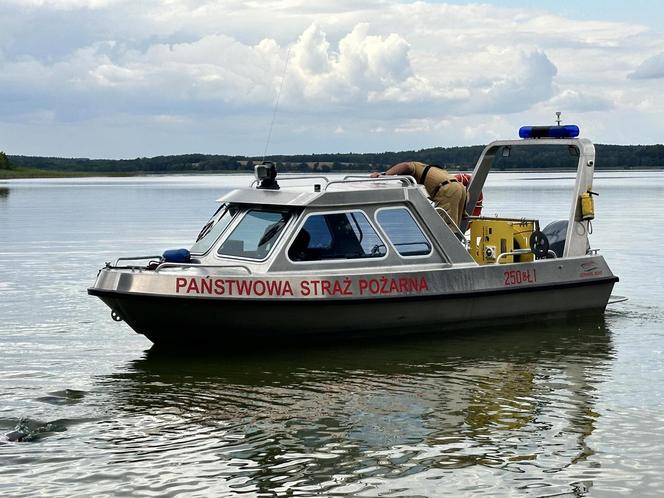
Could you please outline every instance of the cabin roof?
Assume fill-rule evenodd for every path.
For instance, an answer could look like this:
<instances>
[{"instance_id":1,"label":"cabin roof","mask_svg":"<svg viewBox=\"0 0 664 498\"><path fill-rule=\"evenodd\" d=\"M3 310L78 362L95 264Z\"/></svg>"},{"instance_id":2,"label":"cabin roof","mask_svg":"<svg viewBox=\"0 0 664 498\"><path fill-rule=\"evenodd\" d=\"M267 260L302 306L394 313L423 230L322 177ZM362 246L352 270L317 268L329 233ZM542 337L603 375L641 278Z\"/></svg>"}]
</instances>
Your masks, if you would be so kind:
<instances>
[{"instance_id":1,"label":"cabin roof","mask_svg":"<svg viewBox=\"0 0 664 498\"><path fill-rule=\"evenodd\" d=\"M227 203L295 207L338 207L348 205L354 205L387 204L408 201L411 195L426 195L422 187L414 183L411 177L404 177L404 182L392 181L398 177L391 177L385 180L375 179L360 181L355 180L351 181L330 182L322 185L320 191L315 191L314 186L310 185L303 187L283 187L279 190L249 188L234 189L218 199L217 202Z\"/></svg>"}]
</instances>

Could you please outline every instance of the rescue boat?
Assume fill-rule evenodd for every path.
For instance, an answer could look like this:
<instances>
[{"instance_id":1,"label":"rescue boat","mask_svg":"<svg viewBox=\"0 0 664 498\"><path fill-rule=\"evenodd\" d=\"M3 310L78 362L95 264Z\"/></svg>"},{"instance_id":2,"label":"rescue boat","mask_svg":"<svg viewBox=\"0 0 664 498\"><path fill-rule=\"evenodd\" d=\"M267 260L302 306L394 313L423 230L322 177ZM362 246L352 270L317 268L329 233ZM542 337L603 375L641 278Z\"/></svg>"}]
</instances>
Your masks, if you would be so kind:
<instances>
[{"instance_id":1,"label":"rescue boat","mask_svg":"<svg viewBox=\"0 0 664 498\"><path fill-rule=\"evenodd\" d=\"M349 176L342 178L277 176L275 167L267 162L256 166L256 179L250 187L233 190L217 200L220 205L191 248L167 251L163 255L121 258L99 270L96 282L87 291L109 305L113 319L124 322L156 344L224 343L291 338L301 341L332 337L380 336L426 332L443 333L452 329L513 320L544 319L578 313L603 314L617 279L602 256L589 245L590 223L594 216L592 186L596 151L590 139L578 138L577 126L521 127L519 140L498 140L487 145L480 155L469 184L466 211L459 226L432 205L423 186L410 176ZM539 220L472 216L497 153L508 154L514 146L563 145L579 158L568 218L540 228Z\"/></svg>"}]
</instances>

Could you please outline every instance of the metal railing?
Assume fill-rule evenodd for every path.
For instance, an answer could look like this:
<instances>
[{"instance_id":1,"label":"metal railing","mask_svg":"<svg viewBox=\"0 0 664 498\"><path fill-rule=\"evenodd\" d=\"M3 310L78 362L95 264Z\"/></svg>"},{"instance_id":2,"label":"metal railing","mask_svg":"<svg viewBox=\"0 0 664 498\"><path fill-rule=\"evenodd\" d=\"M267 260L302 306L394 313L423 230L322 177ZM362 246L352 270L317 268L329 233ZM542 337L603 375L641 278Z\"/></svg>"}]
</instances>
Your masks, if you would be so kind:
<instances>
[{"instance_id":1,"label":"metal railing","mask_svg":"<svg viewBox=\"0 0 664 498\"><path fill-rule=\"evenodd\" d=\"M321 175L307 175L291 176L287 176L279 175L277 179L281 183L285 181L296 180L323 179L327 184L331 182L328 177ZM251 184L251 188L255 187L259 182L257 179L254 179Z\"/></svg>"},{"instance_id":2,"label":"metal railing","mask_svg":"<svg viewBox=\"0 0 664 498\"><path fill-rule=\"evenodd\" d=\"M251 275L252 273L251 269L245 265L214 265L195 263L179 263L165 262L159 264L153 271L158 272L165 268L211 268L218 269L225 268L240 269L245 270L247 274Z\"/></svg>"},{"instance_id":3,"label":"metal railing","mask_svg":"<svg viewBox=\"0 0 664 498\"><path fill-rule=\"evenodd\" d=\"M120 261L131 261L150 260L154 259L161 260L163 256L159 255L153 255L149 256L145 256L127 257L123 257L117 258L113 266L118 267ZM132 266L127 266L130 267Z\"/></svg>"},{"instance_id":4,"label":"metal railing","mask_svg":"<svg viewBox=\"0 0 664 498\"><path fill-rule=\"evenodd\" d=\"M108 268L121 269L149 269L155 272L168 268L216 268L214 269L225 268L241 269L251 276L252 272L251 269L245 265L213 265L197 263L187 263L165 262L160 254L155 256L122 257L117 259L115 263L111 266L110 263L106 263ZM148 268L148 265L133 265L119 266L119 261L141 261L143 260L156 260L157 265L153 268Z\"/></svg>"},{"instance_id":5,"label":"metal railing","mask_svg":"<svg viewBox=\"0 0 664 498\"><path fill-rule=\"evenodd\" d=\"M375 177L364 175L359 175L351 174L343 177L343 180L347 180L354 179L366 181L382 180L395 179L407 179L411 183L415 184L417 183L415 179L412 175L382 175Z\"/></svg>"},{"instance_id":6,"label":"metal railing","mask_svg":"<svg viewBox=\"0 0 664 498\"><path fill-rule=\"evenodd\" d=\"M500 260L505 257L523 255L529 254L533 254L533 251L530 249L515 249L515 250L499 254L494 264L499 264ZM550 259L554 259L558 257L555 252L549 249L547 253Z\"/></svg>"},{"instance_id":7,"label":"metal railing","mask_svg":"<svg viewBox=\"0 0 664 498\"><path fill-rule=\"evenodd\" d=\"M380 176L375 178L357 175L348 175L341 180L335 180L328 182L324 189L327 191L331 185L339 184L362 183L370 182L375 183L388 181L389 182L399 182L404 186L408 187L417 185L415 179L409 175L400 175Z\"/></svg>"},{"instance_id":8,"label":"metal railing","mask_svg":"<svg viewBox=\"0 0 664 498\"><path fill-rule=\"evenodd\" d=\"M374 178L364 175L345 175L342 180L330 180L327 176L321 175L310 175L288 176L279 175L277 179L279 183L294 180L303 180L322 179L325 183L325 191L330 185L337 184L371 182L383 182L385 181L400 182L406 186L414 186L418 184L412 175L393 175L387 176L383 175ZM254 179L251 184L251 188L254 188L259 182L258 180Z\"/></svg>"}]
</instances>

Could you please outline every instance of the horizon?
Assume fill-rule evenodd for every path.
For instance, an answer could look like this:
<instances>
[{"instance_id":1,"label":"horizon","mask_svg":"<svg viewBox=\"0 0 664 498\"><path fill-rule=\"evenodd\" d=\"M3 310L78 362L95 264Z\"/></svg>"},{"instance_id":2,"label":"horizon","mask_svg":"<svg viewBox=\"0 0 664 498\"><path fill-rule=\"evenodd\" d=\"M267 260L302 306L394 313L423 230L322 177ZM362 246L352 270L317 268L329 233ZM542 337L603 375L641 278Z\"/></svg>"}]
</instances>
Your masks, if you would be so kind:
<instances>
[{"instance_id":1,"label":"horizon","mask_svg":"<svg viewBox=\"0 0 664 498\"><path fill-rule=\"evenodd\" d=\"M519 126L554 124L556 111L562 111L563 122L579 124L583 136L606 145L658 145L664 141L664 96L660 90L664 77L664 4L653 0L634 1L627 6L616 0L542 5L516 0L491 0L482 2L371 0L311 3L295 0L253 7L234 1L150 0L139 4L126 0L6 0L0 7L0 151L12 156L102 159L120 159L195 154L261 157L266 146L268 155L360 154L481 145L500 138L516 138Z\"/></svg>"},{"instance_id":2,"label":"horizon","mask_svg":"<svg viewBox=\"0 0 664 498\"><path fill-rule=\"evenodd\" d=\"M264 157L261 155L254 156L239 154L210 153L194 152L183 152L185 153L167 154L159 154L152 156L142 156L123 158L95 157L73 156L44 156L6 153L9 158L16 157L46 159L71 160L108 161L132 161L146 159L150 160L160 157L174 157L195 155L229 157L235 157L252 160L252 161ZM403 154L409 152L419 153L437 149L468 148L483 148L488 144L471 144L469 145L452 145L443 147L437 146L417 149L405 150L391 150L360 152L327 152L305 153L283 154L267 154L264 159L269 161L271 157L279 156L287 158L298 156L319 156L342 155L367 155L390 154ZM615 144L593 143L594 147L652 147L663 146L664 143L646 144Z\"/></svg>"}]
</instances>

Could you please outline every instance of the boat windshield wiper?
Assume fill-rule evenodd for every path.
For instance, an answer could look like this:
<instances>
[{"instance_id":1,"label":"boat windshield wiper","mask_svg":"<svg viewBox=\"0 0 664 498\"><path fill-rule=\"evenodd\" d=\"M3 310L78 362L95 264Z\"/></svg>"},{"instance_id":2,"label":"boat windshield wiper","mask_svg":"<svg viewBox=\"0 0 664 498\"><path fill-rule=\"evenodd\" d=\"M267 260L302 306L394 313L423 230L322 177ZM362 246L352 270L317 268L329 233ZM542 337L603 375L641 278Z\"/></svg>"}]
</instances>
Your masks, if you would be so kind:
<instances>
[{"instance_id":1,"label":"boat windshield wiper","mask_svg":"<svg viewBox=\"0 0 664 498\"><path fill-rule=\"evenodd\" d=\"M209 232L214 224L214 219L212 219L203 227L197 237L195 242L197 242L203 239Z\"/></svg>"},{"instance_id":2,"label":"boat windshield wiper","mask_svg":"<svg viewBox=\"0 0 664 498\"><path fill-rule=\"evenodd\" d=\"M278 234L285 225L286 221L284 218L269 227L265 232L259 241L257 246L262 246L268 242L277 234Z\"/></svg>"},{"instance_id":3,"label":"boat windshield wiper","mask_svg":"<svg viewBox=\"0 0 664 498\"><path fill-rule=\"evenodd\" d=\"M199 233L197 237L195 242L197 242L204 238L208 234L212 228L221 217L224 213L220 216L220 212L226 206L220 206L217 210L213 215L209 221L205 224Z\"/></svg>"}]
</instances>

